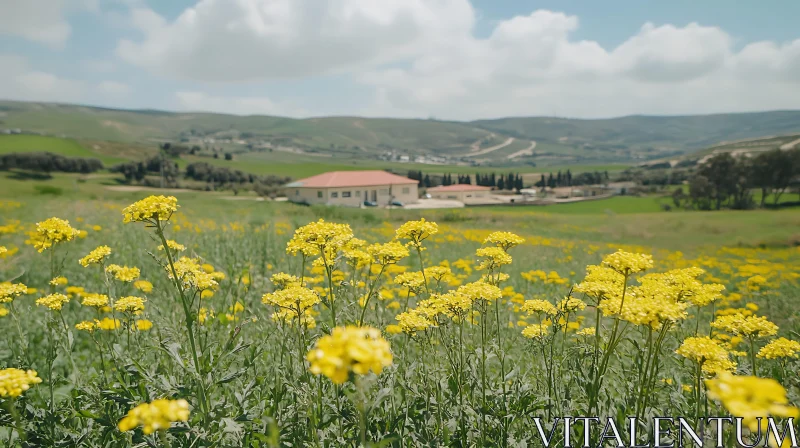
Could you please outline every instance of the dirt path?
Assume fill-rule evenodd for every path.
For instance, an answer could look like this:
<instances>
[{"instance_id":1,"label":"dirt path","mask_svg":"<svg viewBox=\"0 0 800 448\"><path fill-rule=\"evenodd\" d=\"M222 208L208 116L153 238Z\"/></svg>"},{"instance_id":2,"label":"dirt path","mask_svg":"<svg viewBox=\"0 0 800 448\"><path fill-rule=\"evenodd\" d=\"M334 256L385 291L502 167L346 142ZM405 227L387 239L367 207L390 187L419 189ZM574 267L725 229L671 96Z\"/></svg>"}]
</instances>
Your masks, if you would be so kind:
<instances>
[{"instance_id":1,"label":"dirt path","mask_svg":"<svg viewBox=\"0 0 800 448\"><path fill-rule=\"evenodd\" d=\"M515 139L511 137L504 142L500 144L480 150L476 152L472 152L466 155L468 157L472 157L486 154L503 148L513 143Z\"/></svg>"},{"instance_id":2,"label":"dirt path","mask_svg":"<svg viewBox=\"0 0 800 448\"><path fill-rule=\"evenodd\" d=\"M534 150L536 146L536 142L535 141L531 141L531 143L529 147L525 149L521 150L509 155L507 158L512 159L523 156L529 156L533 154L533 150Z\"/></svg>"}]
</instances>

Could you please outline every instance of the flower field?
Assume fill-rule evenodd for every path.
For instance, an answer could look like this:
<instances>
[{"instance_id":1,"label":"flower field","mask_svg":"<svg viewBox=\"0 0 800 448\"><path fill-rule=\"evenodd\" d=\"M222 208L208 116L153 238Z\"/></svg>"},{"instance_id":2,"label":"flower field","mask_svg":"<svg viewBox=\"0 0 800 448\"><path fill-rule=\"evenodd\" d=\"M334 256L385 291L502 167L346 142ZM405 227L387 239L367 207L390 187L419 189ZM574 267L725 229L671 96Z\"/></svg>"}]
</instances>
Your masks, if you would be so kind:
<instances>
[{"instance_id":1,"label":"flower field","mask_svg":"<svg viewBox=\"0 0 800 448\"><path fill-rule=\"evenodd\" d=\"M681 417L696 429L709 417L738 416L717 430L699 431L695 439L728 447L759 441L759 446L780 446L765 418L797 427L800 399L800 323L796 305L800 290L800 251L799 247L753 248L702 245L683 252L663 248L550 236L524 222L487 222L480 228L452 219L438 223L431 219L320 219L307 209L289 208L268 217L188 207L174 197L152 196L125 203L94 200L70 208L0 200L0 446L126 447L431 446L545 446L543 438L560 447L568 436L576 446L589 439L613 446L628 446L633 431L642 441L654 438L654 417ZM564 416L597 416L599 421L588 419L564 425ZM675 440L678 427L662 440ZM613 418L621 428L608 429Z\"/></svg>"}]
</instances>

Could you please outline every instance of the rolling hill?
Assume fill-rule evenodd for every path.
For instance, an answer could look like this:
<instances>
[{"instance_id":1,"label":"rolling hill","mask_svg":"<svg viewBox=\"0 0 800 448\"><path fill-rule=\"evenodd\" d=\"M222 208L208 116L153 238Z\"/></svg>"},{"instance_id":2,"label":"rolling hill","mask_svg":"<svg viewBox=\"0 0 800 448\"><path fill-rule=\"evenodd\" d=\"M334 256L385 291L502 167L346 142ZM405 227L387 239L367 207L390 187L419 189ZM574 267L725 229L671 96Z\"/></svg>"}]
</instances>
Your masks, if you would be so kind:
<instances>
[{"instance_id":1,"label":"rolling hill","mask_svg":"<svg viewBox=\"0 0 800 448\"><path fill-rule=\"evenodd\" d=\"M681 156L720 142L800 132L800 111L786 111L677 117L635 116L596 120L569 119L548 117L525 117L459 122L429 120L344 117L325 117L302 119L266 116L240 116L210 113L181 113L147 110L123 110L63 104L0 101L0 130L10 129L78 140L108 157L117 157L116 151L129 151L121 158L130 158L139 151L138 147L155 147L157 143L168 141L199 147L204 151L230 152L241 155L239 159L328 164L341 164L419 161L465 167L484 166L498 167L549 166L633 163Z\"/></svg>"}]
</instances>

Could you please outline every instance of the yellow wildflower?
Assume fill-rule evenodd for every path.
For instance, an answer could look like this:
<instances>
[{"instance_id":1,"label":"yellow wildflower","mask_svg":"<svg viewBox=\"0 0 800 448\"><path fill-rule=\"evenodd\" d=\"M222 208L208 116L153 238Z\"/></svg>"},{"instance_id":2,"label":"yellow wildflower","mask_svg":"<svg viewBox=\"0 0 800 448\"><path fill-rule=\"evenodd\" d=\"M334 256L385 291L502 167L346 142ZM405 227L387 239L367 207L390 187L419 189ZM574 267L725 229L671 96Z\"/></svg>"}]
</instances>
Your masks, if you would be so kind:
<instances>
[{"instance_id":1,"label":"yellow wildflower","mask_svg":"<svg viewBox=\"0 0 800 448\"><path fill-rule=\"evenodd\" d=\"M484 244L492 244L506 251L511 248L524 243L525 239L513 233L509 232L498 231L492 233L484 240Z\"/></svg>"},{"instance_id":2,"label":"yellow wildflower","mask_svg":"<svg viewBox=\"0 0 800 448\"><path fill-rule=\"evenodd\" d=\"M434 222L429 222L423 218L418 221L409 221L400 226L396 231L395 234L396 239L403 240L408 240L407 245L415 248L422 249L422 242L431 236L438 233L438 225Z\"/></svg>"},{"instance_id":3,"label":"yellow wildflower","mask_svg":"<svg viewBox=\"0 0 800 448\"><path fill-rule=\"evenodd\" d=\"M59 277L53 278L49 283L50 285L55 286L63 286L68 284L68 280L66 277L60 276Z\"/></svg>"},{"instance_id":4,"label":"yellow wildflower","mask_svg":"<svg viewBox=\"0 0 800 448\"><path fill-rule=\"evenodd\" d=\"M146 302L146 299L140 297L132 296L127 296L121 298L114 303L114 310L121 312L131 312L135 314L141 313L145 308L144 302Z\"/></svg>"},{"instance_id":5,"label":"yellow wildflower","mask_svg":"<svg viewBox=\"0 0 800 448\"><path fill-rule=\"evenodd\" d=\"M394 241L382 244L377 243L371 245L366 248L366 252L370 255L376 264L383 266L396 263L404 258L409 257L409 251L405 246L397 242Z\"/></svg>"},{"instance_id":6,"label":"yellow wildflower","mask_svg":"<svg viewBox=\"0 0 800 448\"><path fill-rule=\"evenodd\" d=\"M184 245L180 244L175 241L171 240L167 240L167 246L173 251L177 252L186 250L186 247ZM164 251L164 245L162 244L163 245L159 245L157 249L160 251Z\"/></svg>"},{"instance_id":7,"label":"yellow wildflower","mask_svg":"<svg viewBox=\"0 0 800 448\"><path fill-rule=\"evenodd\" d=\"M782 337L772 341L759 350L757 357L760 358L767 359L786 358L798 358L798 353L800 353L800 342L790 340Z\"/></svg>"},{"instance_id":8,"label":"yellow wildflower","mask_svg":"<svg viewBox=\"0 0 800 448\"><path fill-rule=\"evenodd\" d=\"M96 327L102 330L114 330L120 328L121 324L118 319L105 318L101 320L95 320Z\"/></svg>"},{"instance_id":9,"label":"yellow wildflower","mask_svg":"<svg viewBox=\"0 0 800 448\"><path fill-rule=\"evenodd\" d=\"M722 372L716 378L706 380L709 398L720 401L733 416L743 418L743 423L752 431L764 431L768 429L767 417L777 417L798 418L800 414L800 409L789 405L785 389L776 380L759 378L752 376L736 376L726 372Z\"/></svg>"},{"instance_id":10,"label":"yellow wildflower","mask_svg":"<svg viewBox=\"0 0 800 448\"><path fill-rule=\"evenodd\" d=\"M24 392L28 390L32 385L41 383L43 381L37 375L37 371L29 370L26 371L14 368L8 368L0 370L0 397L5 398L9 397L14 398L19 396Z\"/></svg>"},{"instance_id":11,"label":"yellow wildflower","mask_svg":"<svg viewBox=\"0 0 800 448\"><path fill-rule=\"evenodd\" d=\"M84 331L91 332L95 330L97 326L95 322L91 321L84 321L75 325L75 328L80 331Z\"/></svg>"},{"instance_id":12,"label":"yellow wildflower","mask_svg":"<svg viewBox=\"0 0 800 448\"><path fill-rule=\"evenodd\" d=\"M136 320L136 325L138 330L141 331L146 331L151 329L153 325L153 323L149 320L143 319L139 319L141 320Z\"/></svg>"},{"instance_id":13,"label":"yellow wildflower","mask_svg":"<svg viewBox=\"0 0 800 448\"><path fill-rule=\"evenodd\" d=\"M153 287L152 283L146 280L138 280L133 283L134 288L138 289L140 291L146 294L152 292L153 288Z\"/></svg>"},{"instance_id":14,"label":"yellow wildflower","mask_svg":"<svg viewBox=\"0 0 800 448\"><path fill-rule=\"evenodd\" d=\"M84 257L79 260L79 262L83 267L87 267L92 264L100 263L107 257L111 254L111 250L109 246L99 246L93 250L88 254Z\"/></svg>"},{"instance_id":15,"label":"yellow wildflower","mask_svg":"<svg viewBox=\"0 0 800 448\"><path fill-rule=\"evenodd\" d=\"M53 217L36 224L36 232L33 238L33 245L40 253L49 248L62 242L70 241L79 235L79 231L71 226L68 221Z\"/></svg>"},{"instance_id":16,"label":"yellow wildflower","mask_svg":"<svg viewBox=\"0 0 800 448\"><path fill-rule=\"evenodd\" d=\"M389 344L381 335L379 330L369 327L346 326L348 327L335 327L330 334L320 338L307 356L310 366L310 371L317 375L324 375L337 385L345 382L351 373L364 375L371 371L379 375L384 368L392 364L392 355Z\"/></svg>"},{"instance_id":17,"label":"yellow wildflower","mask_svg":"<svg viewBox=\"0 0 800 448\"><path fill-rule=\"evenodd\" d=\"M69 299L66 295L58 293L54 293L40 298L36 300L36 304L40 306L45 306L54 311L61 310L65 303L69 302Z\"/></svg>"},{"instance_id":18,"label":"yellow wildflower","mask_svg":"<svg viewBox=\"0 0 800 448\"><path fill-rule=\"evenodd\" d=\"M683 341L682 345L676 351L677 354L685 357L700 365L703 372L710 374L733 370L737 365L729 359L729 353L715 341L708 337L689 337Z\"/></svg>"},{"instance_id":19,"label":"yellow wildflower","mask_svg":"<svg viewBox=\"0 0 800 448\"><path fill-rule=\"evenodd\" d=\"M89 306L99 308L105 307L109 302L109 297L103 294L95 293L87 293L83 295L81 304L85 306Z\"/></svg>"},{"instance_id":20,"label":"yellow wildflower","mask_svg":"<svg viewBox=\"0 0 800 448\"><path fill-rule=\"evenodd\" d=\"M626 252L619 249L618 251L606 256L603 260L603 265L625 276L647 270L653 266L653 261L651 255Z\"/></svg>"},{"instance_id":21,"label":"yellow wildflower","mask_svg":"<svg viewBox=\"0 0 800 448\"><path fill-rule=\"evenodd\" d=\"M140 274L140 270L135 267L121 266L113 264L106 267L105 271L114 275L117 280L125 282L131 282L138 278Z\"/></svg>"},{"instance_id":22,"label":"yellow wildflower","mask_svg":"<svg viewBox=\"0 0 800 448\"><path fill-rule=\"evenodd\" d=\"M123 209L123 223L134 222L149 222L154 224L158 221L167 221L178 208L177 202L177 198L170 196L151 196L136 202Z\"/></svg>"},{"instance_id":23,"label":"yellow wildflower","mask_svg":"<svg viewBox=\"0 0 800 448\"><path fill-rule=\"evenodd\" d=\"M24 294L27 294L28 290L27 286L21 283L0 282L0 303L8 303L15 299L14 298Z\"/></svg>"},{"instance_id":24,"label":"yellow wildflower","mask_svg":"<svg viewBox=\"0 0 800 448\"><path fill-rule=\"evenodd\" d=\"M167 430L173 422L184 422L188 420L190 413L188 401L182 399L180 400L157 399L150 403L143 403L130 410L127 414L118 424L118 428L123 432L132 430L139 426L143 427L142 431L146 434L151 434L156 431Z\"/></svg>"}]
</instances>

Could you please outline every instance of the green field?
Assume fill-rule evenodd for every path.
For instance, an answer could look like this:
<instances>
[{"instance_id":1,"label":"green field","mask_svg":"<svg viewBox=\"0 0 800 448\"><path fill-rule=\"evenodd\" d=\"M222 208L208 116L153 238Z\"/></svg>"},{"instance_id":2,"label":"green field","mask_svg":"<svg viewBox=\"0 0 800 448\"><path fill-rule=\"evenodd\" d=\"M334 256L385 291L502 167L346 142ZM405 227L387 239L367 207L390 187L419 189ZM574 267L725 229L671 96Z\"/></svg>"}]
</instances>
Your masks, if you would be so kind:
<instances>
[{"instance_id":1,"label":"green field","mask_svg":"<svg viewBox=\"0 0 800 448\"><path fill-rule=\"evenodd\" d=\"M625 197L567 206L570 212L543 212L533 207L442 210L369 210L299 206L287 203L226 200L223 193L177 192L178 211L156 224L123 223L123 208L151 193L109 191L110 175L56 175L50 180L10 180L4 172L0 178L0 245L11 250L0 255L0 278L18 284L0 306L1 365L22 369L30 388L2 401L0 435L3 446L169 447L218 446L501 446L512 439L524 446L540 446L531 419L558 415L639 416L644 423L663 415L683 416L696 427L703 415L726 415L739 409L709 394L702 380L727 381L722 369L752 379L737 388L746 388L737 402L768 387L792 405L800 403L795 358L765 359L755 355L779 337L797 339L796 301L800 268L799 210L627 213L653 199ZM367 265L346 262L359 254L348 247L323 248L330 259L286 253L295 230L320 219L350 227L306 228L308 241L349 241L350 233L366 241ZM29 244L41 240L35 225L53 217L64 218L82 234L39 252ZM408 239L399 226L422 217L438 224L419 252L386 242ZM763 316L764 335L736 345L730 338L742 329L725 323L722 315ZM159 398L181 412L163 412L156 432L135 418ZM721 370L701 374L709 350L694 356L692 338L708 336ZM525 240L482 266L483 249L512 238L494 231L512 232ZM618 270L647 269L638 273L605 272L600 296L586 267L603 263ZM78 261L100 245L108 245L111 254L97 264ZM685 299L721 289L713 304L695 304ZM665 304L687 312L674 314L647 314ZM278 273L296 275L285 287L272 277ZM596 311L610 304L620 308L619 317ZM343 339L357 327L375 329ZM45 195L36 185L62 188ZM325 240L316 233L330 230L336 239ZM700 266L706 274L681 270ZM582 440L582 431L574 430L572 440ZM606 301L625 296L624 305ZM674 280L696 275L685 285ZM736 438L730 426L724 440Z\"/></svg>"},{"instance_id":2,"label":"green field","mask_svg":"<svg viewBox=\"0 0 800 448\"><path fill-rule=\"evenodd\" d=\"M0 154L4 154L18 152L49 152L69 157L97 158L107 165L125 161L125 159L118 156L111 156L94 152L88 149L83 145L75 140L62 138L44 136L28 135L0 135Z\"/></svg>"}]
</instances>

